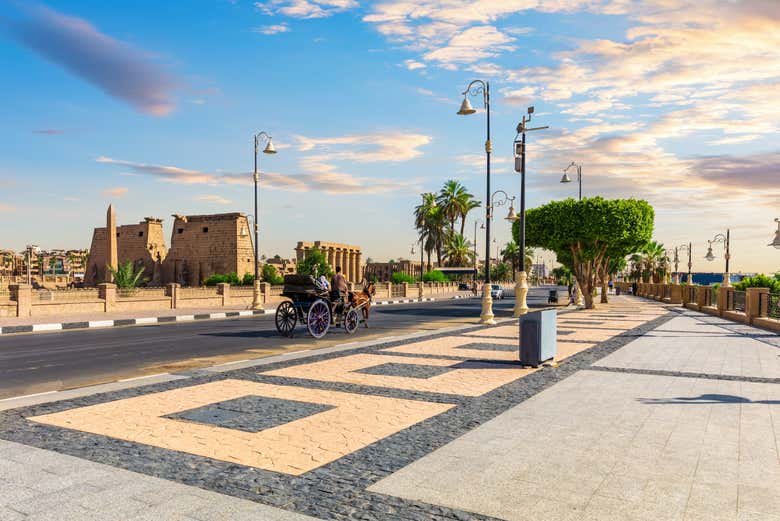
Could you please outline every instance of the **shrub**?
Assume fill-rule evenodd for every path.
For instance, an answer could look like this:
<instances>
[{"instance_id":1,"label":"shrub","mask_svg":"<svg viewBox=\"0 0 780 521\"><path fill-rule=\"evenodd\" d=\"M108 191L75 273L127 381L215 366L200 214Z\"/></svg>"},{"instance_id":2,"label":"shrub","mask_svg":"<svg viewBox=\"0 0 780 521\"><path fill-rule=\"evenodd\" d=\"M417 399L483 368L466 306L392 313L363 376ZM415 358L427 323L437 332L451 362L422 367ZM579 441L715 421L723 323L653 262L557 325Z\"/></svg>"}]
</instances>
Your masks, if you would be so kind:
<instances>
[{"instance_id":1,"label":"shrub","mask_svg":"<svg viewBox=\"0 0 780 521\"><path fill-rule=\"evenodd\" d=\"M313 249L315 250L308 251L304 260L297 264L297 272L301 275L310 275L316 277L323 275L327 277L331 276L333 273L324 254L319 250Z\"/></svg>"},{"instance_id":2,"label":"shrub","mask_svg":"<svg viewBox=\"0 0 780 521\"><path fill-rule=\"evenodd\" d=\"M284 281L283 277L277 275L277 272L273 265L268 264L264 264L262 268L261 279L264 282L277 285L283 283Z\"/></svg>"},{"instance_id":3,"label":"shrub","mask_svg":"<svg viewBox=\"0 0 780 521\"><path fill-rule=\"evenodd\" d=\"M756 287L769 288L771 293L776 293L780 292L780 281L772 277L763 274L759 274L752 277L746 277L739 282L734 284L736 290L743 291L747 288Z\"/></svg>"},{"instance_id":4,"label":"shrub","mask_svg":"<svg viewBox=\"0 0 780 521\"><path fill-rule=\"evenodd\" d=\"M426 272L423 276L423 282L448 282L449 278L445 274L440 271L436 270Z\"/></svg>"},{"instance_id":5,"label":"shrub","mask_svg":"<svg viewBox=\"0 0 780 521\"><path fill-rule=\"evenodd\" d=\"M410 275L400 272L394 272L391 276L391 282L395 284L408 283L415 283L416 279Z\"/></svg>"},{"instance_id":6,"label":"shrub","mask_svg":"<svg viewBox=\"0 0 780 521\"><path fill-rule=\"evenodd\" d=\"M135 288L140 284L145 282L149 279L143 279L141 278L145 268L140 265L136 271L135 264L131 261L127 261L118 265L117 270L110 266L106 266L107 270L110 272L117 287L121 289L131 289Z\"/></svg>"},{"instance_id":7,"label":"shrub","mask_svg":"<svg viewBox=\"0 0 780 521\"><path fill-rule=\"evenodd\" d=\"M228 274L214 274L207 278L205 282L205 286L215 286L220 283L227 283L233 286L237 286L241 284L240 280L235 272L232 272Z\"/></svg>"}]
</instances>

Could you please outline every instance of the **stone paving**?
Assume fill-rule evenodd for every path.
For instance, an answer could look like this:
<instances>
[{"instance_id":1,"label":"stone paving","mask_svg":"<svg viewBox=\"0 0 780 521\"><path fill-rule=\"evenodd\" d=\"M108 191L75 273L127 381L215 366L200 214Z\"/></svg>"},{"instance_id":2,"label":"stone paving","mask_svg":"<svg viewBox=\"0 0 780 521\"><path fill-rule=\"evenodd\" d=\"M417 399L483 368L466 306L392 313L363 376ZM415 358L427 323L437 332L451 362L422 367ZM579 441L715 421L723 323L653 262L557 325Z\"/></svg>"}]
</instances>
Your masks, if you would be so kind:
<instances>
[{"instance_id":1,"label":"stone paving","mask_svg":"<svg viewBox=\"0 0 780 521\"><path fill-rule=\"evenodd\" d=\"M773 493L780 498L780 469L777 456L778 385L770 362L719 378L708 373L689 374L695 367L674 362L687 359L679 351L699 352L695 338L713 326L698 316L626 296L596 311L562 314L558 316L559 347L556 367L522 368L516 361L517 325L510 323L488 328L477 327L419 338L260 363L218 373L204 372L182 379L0 412L0 456L11 450L18 465L0 466L0 480L16 479L12 487L0 487L0 519L55 518L56 504L74 508L72 518L124 519L132 516L101 514L99 497L111 508L110 493L77 487L84 465L105 476L120 473L128 491L113 490L117 502L133 500L138 514L155 519L240 519L231 513L252 510L257 519L497 519L738 519L772 519ZM208 513L180 499L180 505L143 501L123 479L159 482L161 491L180 486L170 497L211 494ZM34 479L18 466L26 452L59 467L67 477L62 488L47 489L44 483L58 481L52 469ZM753 329L748 340L761 344L751 355L742 344L733 347L747 359L768 360L762 348L775 349ZM667 361L651 367L644 350L657 350ZM32 513L19 505L24 502L51 506ZM668 354L665 335L682 329ZM743 334L725 330L728 340L744 340ZM744 380L751 373L762 381ZM652 342L637 350L636 343Z\"/></svg>"}]
</instances>

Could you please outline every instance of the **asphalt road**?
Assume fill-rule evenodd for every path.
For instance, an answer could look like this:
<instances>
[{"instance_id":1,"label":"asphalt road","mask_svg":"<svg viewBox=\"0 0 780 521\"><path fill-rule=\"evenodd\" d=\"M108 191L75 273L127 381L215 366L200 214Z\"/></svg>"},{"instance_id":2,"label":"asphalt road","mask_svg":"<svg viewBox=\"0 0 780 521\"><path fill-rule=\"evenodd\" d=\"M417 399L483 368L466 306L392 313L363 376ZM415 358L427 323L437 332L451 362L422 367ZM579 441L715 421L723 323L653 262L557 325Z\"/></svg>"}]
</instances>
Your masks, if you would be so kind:
<instances>
[{"instance_id":1,"label":"asphalt road","mask_svg":"<svg viewBox=\"0 0 780 521\"><path fill-rule=\"evenodd\" d=\"M416 304L404 304L372 308L369 329L360 328L355 335L349 336L341 329L333 330L324 338L318 341L309 337L304 328L299 327L294 338L283 338L276 332L272 315L247 318L90 330L82 330L0 337L0 399L46 391L60 390L139 376L192 369L233 361L274 355L285 352L320 348L348 342L374 339L462 324L473 324L480 311L480 299L466 299ZM514 301L508 299L494 303L496 318L510 317ZM529 306L543 306L546 302L546 289L533 288L528 297Z\"/></svg>"}]
</instances>

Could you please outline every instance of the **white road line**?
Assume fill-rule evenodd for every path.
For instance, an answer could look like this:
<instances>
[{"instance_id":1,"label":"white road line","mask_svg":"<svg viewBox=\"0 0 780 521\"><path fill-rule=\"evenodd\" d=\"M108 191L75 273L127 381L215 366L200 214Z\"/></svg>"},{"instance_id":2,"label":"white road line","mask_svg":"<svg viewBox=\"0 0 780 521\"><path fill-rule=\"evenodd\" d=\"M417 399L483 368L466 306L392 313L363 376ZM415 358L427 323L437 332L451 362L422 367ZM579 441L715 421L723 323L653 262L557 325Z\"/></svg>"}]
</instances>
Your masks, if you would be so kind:
<instances>
[{"instance_id":1,"label":"white road line","mask_svg":"<svg viewBox=\"0 0 780 521\"><path fill-rule=\"evenodd\" d=\"M226 318L226 316L227 316L225 312L220 312L222 313L214 313L210 314L210 318Z\"/></svg>"},{"instance_id":2,"label":"white road line","mask_svg":"<svg viewBox=\"0 0 780 521\"><path fill-rule=\"evenodd\" d=\"M62 330L62 323L51 323L49 324L33 324L33 332L43 331Z\"/></svg>"},{"instance_id":3,"label":"white road line","mask_svg":"<svg viewBox=\"0 0 780 521\"><path fill-rule=\"evenodd\" d=\"M127 382L139 380L144 379L157 377L162 376L170 374L166 372L167 373L159 373L155 374L136 377L124 379L116 380L119 382Z\"/></svg>"},{"instance_id":4,"label":"white road line","mask_svg":"<svg viewBox=\"0 0 780 521\"><path fill-rule=\"evenodd\" d=\"M191 321L195 319L194 315L177 315L176 317L176 321Z\"/></svg>"},{"instance_id":5,"label":"white road line","mask_svg":"<svg viewBox=\"0 0 780 521\"><path fill-rule=\"evenodd\" d=\"M249 316L253 315L253 313L252 311L248 311L244 310L246 311L239 311L239 316Z\"/></svg>"},{"instance_id":6,"label":"white road line","mask_svg":"<svg viewBox=\"0 0 780 521\"><path fill-rule=\"evenodd\" d=\"M157 323L158 321L157 317L145 317L141 318L136 318L135 321L136 324L144 324Z\"/></svg>"},{"instance_id":7,"label":"white road line","mask_svg":"<svg viewBox=\"0 0 780 521\"><path fill-rule=\"evenodd\" d=\"M13 397L2 399L0 399L0 402L15 400L33 397L51 394L57 393L58 391L54 390L56 391L50 391L31 394L20 396Z\"/></svg>"},{"instance_id":8,"label":"white road line","mask_svg":"<svg viewBox=\"0 0 780 521\"><path fill-rule=\"evenodd\" d=\"M114 326L114 321L112 320L103 320L101 321L90 321L88 322L88 326L89 328L110 327Z\"/></svg>"}]
</instances>

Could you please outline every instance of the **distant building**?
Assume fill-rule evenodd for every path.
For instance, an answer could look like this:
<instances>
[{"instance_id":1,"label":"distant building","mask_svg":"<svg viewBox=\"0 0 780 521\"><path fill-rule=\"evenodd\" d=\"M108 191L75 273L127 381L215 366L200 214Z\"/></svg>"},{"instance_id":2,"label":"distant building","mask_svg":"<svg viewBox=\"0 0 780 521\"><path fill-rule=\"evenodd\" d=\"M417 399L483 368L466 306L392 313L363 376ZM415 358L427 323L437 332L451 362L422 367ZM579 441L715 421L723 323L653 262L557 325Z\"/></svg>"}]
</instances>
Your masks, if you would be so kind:
<instances>
[{"instance_id":1,"label":"distant building","mask_svg":"<svg viewBox=\"0 0 780 521\"><path fill-rule=\"evenodd\" d=\"M163 264L162 276L163 282L176 282L183 285L196 286L201 284L212 274L224 274L235 272L240 279L247 273L254 273L254 251L247 218L244 213L225 213L208 215L174 215L171 245Z\"/></svg>"},{"instance_id":2,"label":"distant building","mask_svg":"<svg viewBox=\"0 0 780 521\"><path fill-rule=\"evenodd\" d=\"M137 224L116 226L116 231L118 260L120 264L130 261L138 267L143 266L144 270L142 278L147 278L152 285L162 284L160 268L167 254L162 227L162 219L148 217L143 221ZM90 249L89 257L84 274L84 285L93 286L107 280L106 267L108 263L107 240L107 227L94 228Z\"/></svg>"},{"instance_id":3,"label":"distant building","mask_svg":"<svg viewBox=\"0 0 780 521\"><path fill-rule=\"evenodd\" d=\"M531 264L531 276L538 278L547 278L549 275L548 268L546 264L541 263L537 264Z\"/></svg>"},{"instance_id":4,"label":"distant building","mask_svg":"<svg viewBox=\"0 0 780 521\"><path fill-rule=\"evenodd\" d=\"M295 274L297 273L297 263L295 259L284 259L277 255L272 258L266 259L265 263L274 267L276 271L277 276L283 277L284 275Z\"/></svg>"},{"instance_id":5,"label":"distant building","mask_svg":"<svg viewBox=\"0 0 780 521\"><path fill-rule=\"evenodd\" d=\"M319 241L309 242L299 241L295 249L296 253L296 260L299 265L304 260L310 251L317 250L321 251L325 256L326 261L333 271L338 266L342 267L342 272L347 279L352 282L359 282L362 278L362 252L359 246Z\"/></svg>"},{"instance_id":6,"label":"distant building","mask_svg":"<svg viewBox=\"0 0 780 521\"><path fill-rule=\"evenodd\" d=\"M364 277L368 279L375 277L379 281L390 281L393 273L402 273L410 276L419 278L420 274L420 261L398 259L398 261L386 262L372 262L365 265L363 272Z\"/></svg>"}]
</instances>

